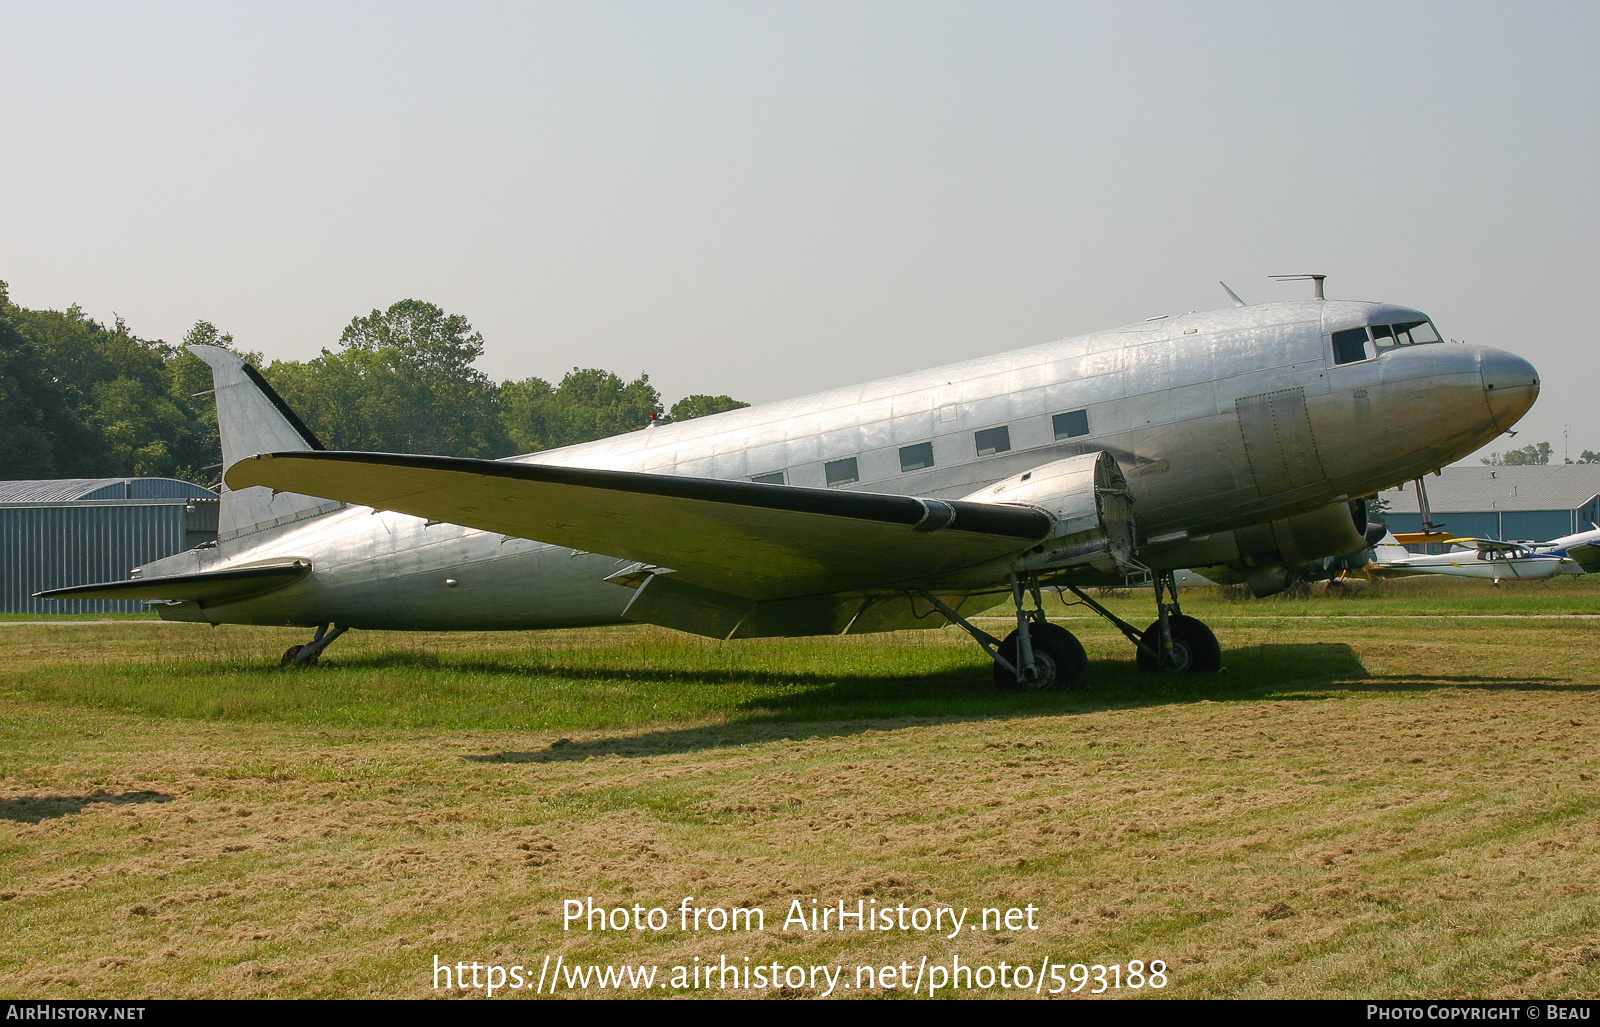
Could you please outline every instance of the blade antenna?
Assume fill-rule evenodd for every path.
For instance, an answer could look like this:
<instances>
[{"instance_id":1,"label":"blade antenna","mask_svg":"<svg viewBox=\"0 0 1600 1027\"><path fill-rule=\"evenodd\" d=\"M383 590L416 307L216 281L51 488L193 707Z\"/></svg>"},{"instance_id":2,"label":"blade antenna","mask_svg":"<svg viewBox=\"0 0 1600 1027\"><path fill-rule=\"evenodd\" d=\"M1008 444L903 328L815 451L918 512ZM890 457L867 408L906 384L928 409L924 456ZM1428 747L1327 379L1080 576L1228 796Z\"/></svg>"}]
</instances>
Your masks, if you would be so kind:
<instances>
[{"instance_id":1,"label":"blade antenna","mask_svg":"<svg viewBox=\"0 0 1600 1027\"><path fill-rule=\"evenodd\" d=\"M1219 283L1222 287L1234 301L1236 307L1243 307L1248 305L1242 298L1223 282L1219 281Z\"/></svg>"}]
</instances>

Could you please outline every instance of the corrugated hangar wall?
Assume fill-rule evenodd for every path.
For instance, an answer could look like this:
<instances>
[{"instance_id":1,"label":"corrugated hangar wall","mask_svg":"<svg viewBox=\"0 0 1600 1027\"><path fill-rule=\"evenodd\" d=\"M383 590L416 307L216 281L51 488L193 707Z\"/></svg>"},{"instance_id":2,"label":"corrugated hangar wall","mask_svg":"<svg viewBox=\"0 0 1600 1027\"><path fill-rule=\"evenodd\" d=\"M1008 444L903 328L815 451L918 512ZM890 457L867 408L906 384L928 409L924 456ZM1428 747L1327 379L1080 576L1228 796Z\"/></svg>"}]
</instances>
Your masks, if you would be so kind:
<instances>
[{"instance_id":1,"label":"corrugated hangar wall","mask_svg":"<svg viewBox=\"0 0 1600 1027\"><path fill-rule=\"evenodd\" d=\"M214 493L190 483L166 479L103 479L50 482L0 482L0 613L72 613L137 612L148 608L131 600L35 600L34 592L57 587L126 579L132 568L216 538L217 499Z\"/></svg>"},{"instance_id":2,"label":"corrugated hangar wall","mask_svg":"<svg viewBox=\"0 0 1600 1027\"><path fill-rule=\"evenodd\" d=\"M1548 465L1445 467L1440 475L1425 477L1434 523L1458 536L1518 541L1543 541L1584 531L1600 519L1600 465L1553 464ZM1423 528L1415 486L1410 484L1380 493L1389 509L1374 516L1396 533L1417 532ZM1447 547L1432 546L1435 552Z\"/></svg>"}]
</instances>

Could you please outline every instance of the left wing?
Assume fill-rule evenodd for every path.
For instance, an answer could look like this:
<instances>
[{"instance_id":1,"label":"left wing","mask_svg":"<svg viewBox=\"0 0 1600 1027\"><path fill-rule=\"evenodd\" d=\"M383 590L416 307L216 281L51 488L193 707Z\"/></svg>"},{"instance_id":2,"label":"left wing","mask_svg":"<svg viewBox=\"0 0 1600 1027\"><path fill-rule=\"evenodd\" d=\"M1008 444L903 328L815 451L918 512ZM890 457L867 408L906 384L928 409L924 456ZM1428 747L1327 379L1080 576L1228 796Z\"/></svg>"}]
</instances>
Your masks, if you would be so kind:
<instances>
[{"instance_id":1,"label":"left wing","mask_svg":"<svg viewBox=\"0 0 1600 1027\"><path fill-rule=\"evenodd\" d=\"M224 476L231 489L260 486L412 515L671 568L677 580L754 600L772 600L919 583L1026 551L1050 535L1055 523L1050 515L1032 506L931 499L704 478L461 458L350 452L313 451L259 455L233 464Z\"/></svg>"}]
</instances>

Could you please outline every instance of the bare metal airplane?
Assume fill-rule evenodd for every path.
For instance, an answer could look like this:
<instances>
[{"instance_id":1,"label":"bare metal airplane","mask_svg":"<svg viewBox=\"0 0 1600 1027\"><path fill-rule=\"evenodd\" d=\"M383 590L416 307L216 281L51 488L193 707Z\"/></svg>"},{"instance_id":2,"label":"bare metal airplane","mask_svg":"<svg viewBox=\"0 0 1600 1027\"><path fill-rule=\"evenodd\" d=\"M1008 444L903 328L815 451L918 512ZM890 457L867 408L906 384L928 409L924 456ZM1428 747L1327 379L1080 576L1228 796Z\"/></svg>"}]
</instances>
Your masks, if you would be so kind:
<instances>
[{"instance_id":1,"label":"bare metal airplane","mask_svg":"<svg viewBox=\"0 0 1600 1027\"><path fill-rule=\"evenodd\" d=\"M962 626L992 656L999 685L1038 689L1083 687L1088 663L1078 639L1043 616L1041 588L1069 589L1133 641L1141 668L1174 672L1217 671L1222 651L1209 628L1181 612L1172 572L1187 567L1223 568L1263 596L1287 587L1294 568L1363 546L1366 497L1459 459L1507 430L1534 404L1540 380L1529 362L1496 348L1443 342L1425 313L1384 303L1323 300L1319 275L1315 298L1153 318L1125 327L503 461L326 450L253 368L226 349L192 347L212 367L226 473L218 542L135 569L134 579L51 591L48 597L147 598L166 620L315 626L315 638L285 654L285 662L308 664L346 629L521 629L643 622L725 639ZM1086 586L1148 584L1155 590L1156 619L1143 631L1115 617L1082 591ZM1015 608L1016 629L1001 641L974 625L971 616L1005 601Z\"/></svg>"}]
</instances>

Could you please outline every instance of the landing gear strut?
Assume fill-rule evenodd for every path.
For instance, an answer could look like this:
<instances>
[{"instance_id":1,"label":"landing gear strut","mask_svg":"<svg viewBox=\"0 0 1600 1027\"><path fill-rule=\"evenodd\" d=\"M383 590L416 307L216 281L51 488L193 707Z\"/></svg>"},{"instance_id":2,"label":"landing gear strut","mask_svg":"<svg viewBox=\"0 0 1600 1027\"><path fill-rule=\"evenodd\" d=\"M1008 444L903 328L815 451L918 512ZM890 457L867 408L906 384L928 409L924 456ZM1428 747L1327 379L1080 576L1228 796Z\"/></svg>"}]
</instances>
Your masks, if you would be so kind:
<instances>
[{"instance_id":1,"label":"landing gear strut","mask_svg":"<svg viewBox=\"0 0 1600 1027\"><path fill-rule=\"evenodd\" d=\"M325 622L319 625L311 643L290 646L283 655L280 661L280 667L315 665L319 662L320 653L337 638L348 630L348 626L335 626L329 632L330 624Z\"/></svg>"},{"instance_id":2,"label":"landing gear strut","mask_svg":"<svg viewBox=\"0 0 1600 1027\"><path fill-rule=\"evenodd\" d=\"M1159 617L1145 631L1142 638L1147 644L1140 647L1137 660L1139 670L1148 673L1163 671L1170 673L1213 673L1221 669L1221 649L1213 633L1199 620L1182 614L1172 571L1156 572L1154 579Z\"/></svg>"},{"instance_id":3,"label":"landing gear strut","mask_svg":"<svg viewBox=\"0 0 1600 1027\"><path fill-rule=\"evenodd\" d=\"M952 623L965 629L994 660L994 681L1000 689L1026 691L1081 690L1087 687L1088 658L1081 644L1067 629L1047 623L1042 607L1042 597L1036 575L1027 575L1026 580L1013 575L1011 579L1013 599L1016 608L1017 628L1002 641L978 628L935 596L925 591L920 593ZM1027 610L1027 599L1031 596L1034 609Z\"/></svg>"},{"instance_id":4,"label":"landing gear strut","mask_svg":"<svg viewBox=\"0 0 1600 1027\"><path fill-rule=\"evenodd\" d=\"M1174 576L1171 571L1155 571L1153 576L1158 612L1157 619L1142 632L1107 609L1076 586L1065 585L1085 605L1117 627L1137 647L1137 667L1143 672L1190 673L1212 673L1221 669L1221 649L1213 633L1201 621L1181 614Z\"/></svg>"}]
</instances>

